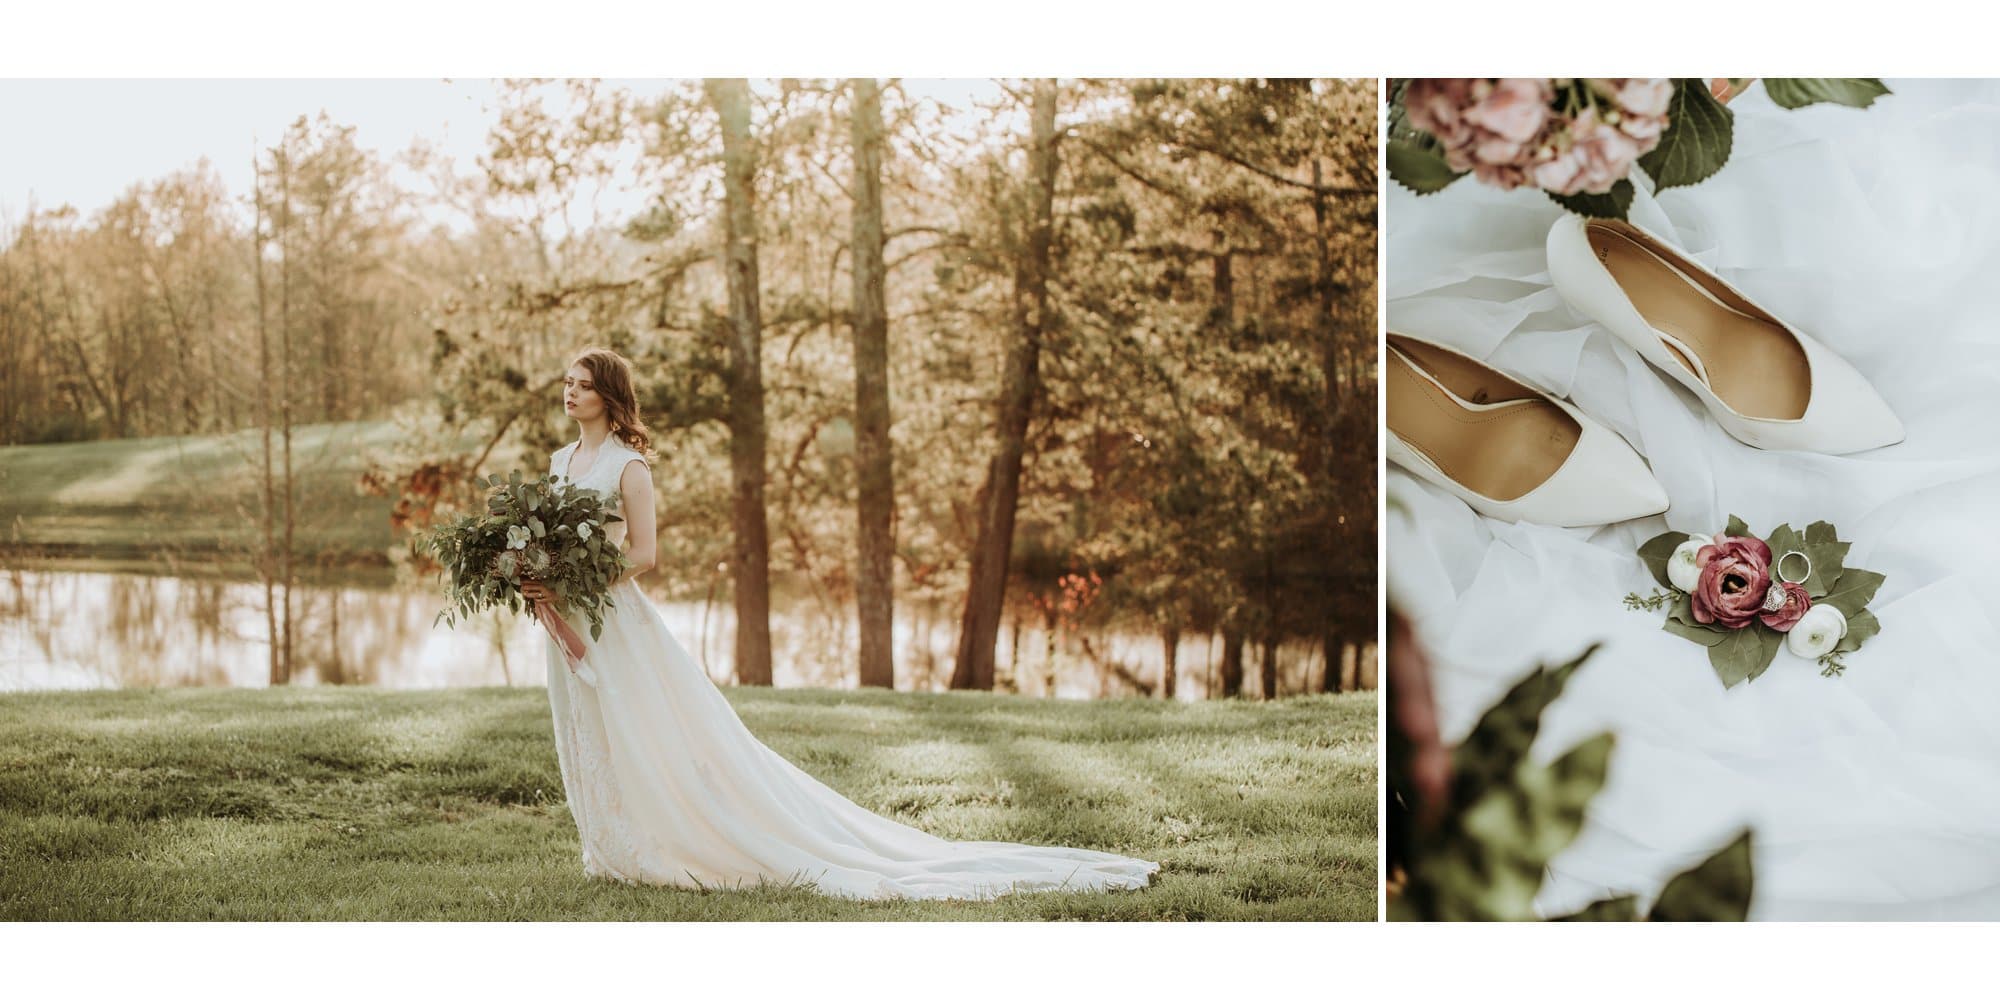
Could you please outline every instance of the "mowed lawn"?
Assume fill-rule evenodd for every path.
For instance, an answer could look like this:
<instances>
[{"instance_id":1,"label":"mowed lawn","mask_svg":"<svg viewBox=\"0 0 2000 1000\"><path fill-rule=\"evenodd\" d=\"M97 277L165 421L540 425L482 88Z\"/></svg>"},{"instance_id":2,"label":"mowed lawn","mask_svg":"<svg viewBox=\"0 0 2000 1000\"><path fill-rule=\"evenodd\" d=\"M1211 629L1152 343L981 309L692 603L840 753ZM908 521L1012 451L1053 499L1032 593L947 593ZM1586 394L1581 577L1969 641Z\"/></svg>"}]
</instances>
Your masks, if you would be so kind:
<instances>
[{"instance_id":1,"label":"mowed lawn","mask_svg":"<svg viewBox=\"0 0 2000 1000\"><path fill-rule=\"evenodd\" d=\"M1320 695L1265 703L1055 702L1007 695L728 689L726 694L753 730L777 751L862 805L948 838L1019 841L1119 851L1164 862L1155 884L1138 892L1029 894L988 902L857 902L824 898L802 887L709 891L630 887L584 877L554 753L546 695L540 688L417 692L311 688L32 693L0 696L0 919L13 920L1373 920L1377 908L1375 693Z\"/></svg>"}]
</instances>

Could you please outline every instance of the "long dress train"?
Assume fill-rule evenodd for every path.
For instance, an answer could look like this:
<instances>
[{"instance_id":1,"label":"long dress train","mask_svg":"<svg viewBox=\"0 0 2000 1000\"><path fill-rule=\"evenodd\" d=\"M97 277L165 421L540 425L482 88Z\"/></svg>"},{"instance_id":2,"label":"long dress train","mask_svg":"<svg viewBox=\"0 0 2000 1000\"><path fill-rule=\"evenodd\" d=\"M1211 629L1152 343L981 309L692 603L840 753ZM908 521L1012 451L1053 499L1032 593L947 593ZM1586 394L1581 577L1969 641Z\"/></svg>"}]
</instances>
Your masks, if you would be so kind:
<instances>
[{"instance_id":1,"label":"long dress train","mask_svg":"<svg viewBox=\"0 0 2000 1000\"><path fill-rule=\"evenodd\" d=\"M769 749L749 731L638 587L628 581L615 588L600 638L592 642L580 614L569 619L588 643L587 661L597 676L594 688L574 678L552 640L547 643L549 690L558 755L568 802L577 823L586 873L632 883L688 887L742 887L763 883L812 883L821 893L852 898L990 898L1010 892L1144 887L1159 864L1098 851L994 842L953 842L879 816L849 801ZM644 459L614 438L607 439L593 464L574 479L578 485L615 495L626 464ZM551 474L565 475L575 442L552 455ZM622 522L609 532L614 541L623 540Z\"/></svg>"}]
</instances>

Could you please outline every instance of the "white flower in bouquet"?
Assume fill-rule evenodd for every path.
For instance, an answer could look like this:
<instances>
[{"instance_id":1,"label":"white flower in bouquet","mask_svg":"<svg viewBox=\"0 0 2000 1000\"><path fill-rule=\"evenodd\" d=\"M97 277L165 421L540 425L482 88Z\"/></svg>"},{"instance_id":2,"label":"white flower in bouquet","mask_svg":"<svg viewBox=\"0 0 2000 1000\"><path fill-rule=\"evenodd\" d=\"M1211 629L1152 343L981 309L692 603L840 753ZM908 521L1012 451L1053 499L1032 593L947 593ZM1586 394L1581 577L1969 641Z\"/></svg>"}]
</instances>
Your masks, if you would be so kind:
<instances>
[{"instance_id":1,"label":"white flower in bouquet","mask_svg":"<svg viewBox=\"0 0 2000 1000\"><path fill-rule=\"evenodd\" d=\"M552 560L550 554L543 546L535 545L523 550L526 569L532 575L538 578L546 574L552 566Z\"/></svg>"},{"instance_id":2,"label":"white flower in bouquet","mask_svg":"<svg viewBox=\"0 0 2000 1000\"><path fill-rule=\"evenodd\" d=\"M1848 624L1845 615L1836 608L1825 604L1817 604L1808 609L1787 635L1785 644L1792 653L1803 658L1816 659L1834 651L1835 647L1847 633Z\"/></svg>"},{"instance_id":3,"label":"white flower in bouquet","mask_svg":"<svg viewBox=\"0 0 2000 1000\"><path fill-rule=\"evenodd\" d=\"M1697 563L1698 554L1702 548L1714 543L1713 537L1694 533L1673 551L1667 565L1667 574L1672 585L1683 592L1693 592L1700 575L1700 568Z\"/></svg>"},{"instance_id":4,"label":"white flower in bouquet","mask_svg":"<svg viewBox=\"0 0 2000 1000\"><path fill-rule=\"evenodd\" d=\"M580 541L586 541L590 538L592 531L592 526L588 521L578 524L577 533Z\"/></svg>"},{"instance_id":5,"label":"white flower in bouquet","mask_svg":"<svg viewBox=\"0 0 2000 1000\"><path fill-rule=\"evenodd\" d=\"M533 537L529 528L521 525L516 525L508 528L507 535L508 541L507 548L512 549L523 549Z\"/></svg>"}]
</instances>

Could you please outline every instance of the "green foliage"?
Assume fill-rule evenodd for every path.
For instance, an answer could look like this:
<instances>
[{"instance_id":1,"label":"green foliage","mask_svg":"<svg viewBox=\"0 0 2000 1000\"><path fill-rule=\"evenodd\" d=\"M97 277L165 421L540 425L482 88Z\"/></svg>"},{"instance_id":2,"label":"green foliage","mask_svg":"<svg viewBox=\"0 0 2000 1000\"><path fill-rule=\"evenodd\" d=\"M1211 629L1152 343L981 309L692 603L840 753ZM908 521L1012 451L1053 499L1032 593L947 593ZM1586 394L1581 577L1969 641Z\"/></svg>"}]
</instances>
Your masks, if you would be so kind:
<instances>
[{"instance_id":1,"label":"green foliage","mask_svg":"<svg viewBox=\"0 0 2000 1000\"><path fill-rule=\"evenodd\" d=\"M1609 732L1587 739L1547 764L1534 762L1529 751L1539 733L1541 718L1575 671L1596 651L1595 645L1567 664L1530 673L1487 711L1452 755L1452 779L1442 818L1410 843L1403 887L1389 901L1391 920L1535 920L1533 903L1549 861L1576 838L1589 805L1604 783L1614 738ZM1746 916L1752 888L1748 832L1729 846L1668 882L1649 916L1641 917L1635 896L1619 896L1597 902L1559 920L1585 921L1672 920L1741 920ZM1401 788L1397 760L1391 758L1391 791Z\"/></svg>"},{"instance_id":2,"label":"green foliage","mask_svg":"<svg viewBox=\"0 0 2000 1000\"><path fill-rule=\"evenodd\" d=\"M1780 567L1794 573L1796 563L1785 556L1802 552L1811 562L1811 573L1801 582L1816 605L1822 603L1841 611L1848 618L1848 631L1833 652L1818 659L1825 676L1838 676L1845 668L1838 655L1853 651L1880 630L1880 622L1864 608L1887 578L1879 573L1844 565L1850 543L1839 540L1832 524L1820 520L1809 525L1803 534L1787 524L1778 525L1765 540L1771 552L1774 580ZM1662 629L1708 648L1711 666L1727 688L1758 678L1769 668L1787 636L1755 622L1737 630L1714 623L1701 623L1693 617L1691 597L1683 593L1672 604ZM1673 551L1690 536L1669 531L1646 541L1637 553L1655 579L1671 588L1665 569ZM1731 515L1722 534L1739 537L1750 537L1750 528L1738 517ZM1637 595L1627 595L1627 607L1635 606Z\"/></svg>"},{"instance_id":3,"label":"green foliage","mask_svg":"<svg viewBox=\"0 0 2000 1000\"><path fill-rule=\"evenodd\" d=\"M1529 757L1544 710L1557 698L1573 673L1595 650L1595 646L1567 664L1534 670L1488 710L1452 754L1452 781L1439 827L1413 843L1407 865L1408 883L1391 904L1391 920L1515 920L1533 918L1532 902L1548 859L1565 847L1580 829L1586 805L1602 784L1614 738L1607 733L1588 739L1547 765Z\"/></svg>"},{"instance_id":4,"label":"green foliage","mask_svg":"<svg viewBox=\"0 0 2000 1000\"><path fill-rule=\"evenodd\" d=\"M1832 103L1854 108L1867 108L1879 97L1888 95L1891 91L1877 78L1768 78L1763 81L1767 93L1774 102L1783 108L1794 109L1818 103Z\"/></svg>"},{"instance_id":5,"label":"green foliage","mask_svg":"<svg viewBox=\"0 0 2000 1000\"><path fill-rule=\"evenodd\" d=\"M1728 844L1694 867L1671 878L1662 889L1648 916L1652 921L1743 921L1747 919L1754 888L1752 834L1745 829Z\"/></svg>"},{"instance_id":6,"label":"green foliage","mask_svg":"<svg viewBox=\"0 0 2000 1000\"><path fill-rule=\"evenodd\" d=\"M1727 162L1733 146L1733 113L1716 99L1704 79L1676 79L1674 83L1674 93L1668 112L1668 125L1654 149L1640 158L1639 165L1655 182L1658 190L1694 184L1711 176Z\"/></svg>"},{"instance_id":7,"label":"green foliage","mask_svg":"<svg viewBox=\"0 0 2000 1000\"><path fill-rule=\"evenodd\" d=\"M1593 194L1583 191L1569 196L1546 192L1551 199L1569 211L1587 217L1625 219L1635 196L1635 190L1630 181L1621 179L1615 183L1609 191L1603 194Z\"/></svg>"},{"instance_id":8,"label":"green foliage","mask_svg":"<svg viewBox=\"0 0 2000 1000\"><path fill-rule=\"evenodd\" d=\"M1453 170L1433 145L1414 139L1391 139L1384 154L1390 178L1417 194L1429 194L1442 190L1463 176L1463 172Z\"/></svg>"},{"instance_id":9,"label":"green foliage","mask_svg":"<svg viewBox=\"0 0 2000 1000\"><path fill-rule=\"evenodd\" d=\"M1661 587L1674 588L1668 572L1668 566L1674 551L1691 537L1688 533L1671 531L1655 537L1642 545L1638 551L1639 558Z\"/></svg>"},{"instance_id":10,"label":"green foliage","mask_svg":"<svg viewBox=\"0 0 2000 1000\"><path fill-rule=\"evenodd\" d=\"M479 486L489 488L484 516L464 515L432 532L425 543L449 576L446 593L450 604L436 619L450 625L489 608L504 607L518 615L529 606L519 587L529 579L541 583L553 593L558 614L580 609L587 617L593 639L601 635L603 612L614 606L608 589L629 564L620 548L605 544L605 527L623 521L614 513L618 498L575 486L562 478L546 474L527 481L517 469L504 477L498 474L479 478Z\"/></svg>"}]
</instances>

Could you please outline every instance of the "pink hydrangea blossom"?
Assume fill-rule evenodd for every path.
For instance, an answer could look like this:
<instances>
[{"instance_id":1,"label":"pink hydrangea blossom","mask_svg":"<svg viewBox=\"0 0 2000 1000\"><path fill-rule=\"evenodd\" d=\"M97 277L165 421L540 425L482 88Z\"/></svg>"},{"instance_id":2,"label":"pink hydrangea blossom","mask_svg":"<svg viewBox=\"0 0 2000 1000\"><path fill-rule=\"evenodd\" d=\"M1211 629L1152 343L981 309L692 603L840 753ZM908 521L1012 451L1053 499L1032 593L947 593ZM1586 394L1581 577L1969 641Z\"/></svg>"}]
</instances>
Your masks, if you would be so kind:
<instances>
[{"instance_id":1,"label":"pink hydrangea blossom","mask_svg":"<svg viewBox=\"0 0 2000 1000\"><path fill-rule=\"evenodd\" d=\"M1531 185L1561 195L1604 193L1629 175L1634 162L1657 146L1666 128L1674 91L1671 80L1631 78L1568 80L1505 78L1497 79L1411 79L1404 90L1404 108L1411 124L1437 138L1447 165L1456 172L1471 172L1482 183L1508 190Z\"/></svg>"}]
</instances>

